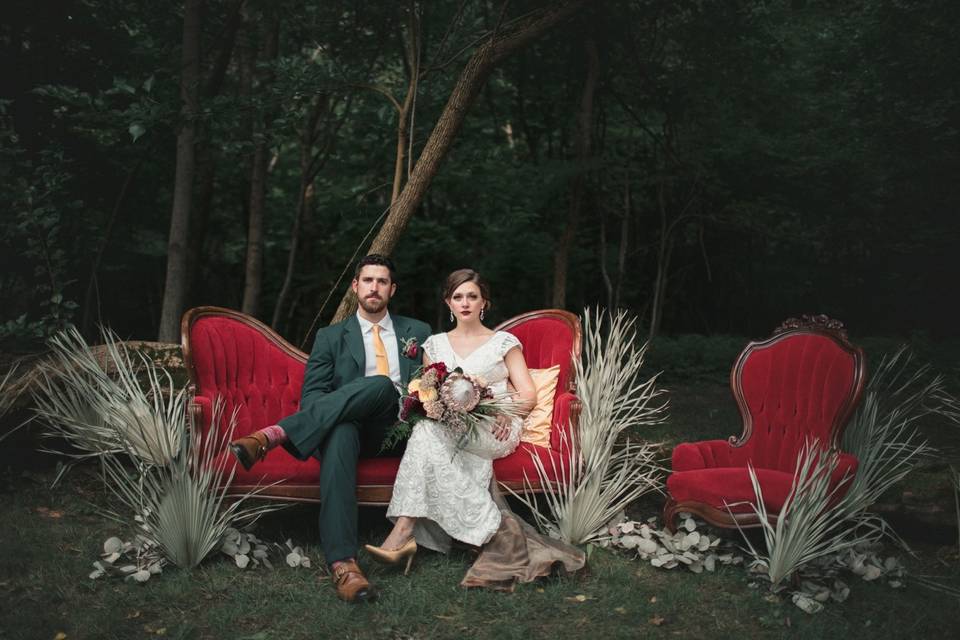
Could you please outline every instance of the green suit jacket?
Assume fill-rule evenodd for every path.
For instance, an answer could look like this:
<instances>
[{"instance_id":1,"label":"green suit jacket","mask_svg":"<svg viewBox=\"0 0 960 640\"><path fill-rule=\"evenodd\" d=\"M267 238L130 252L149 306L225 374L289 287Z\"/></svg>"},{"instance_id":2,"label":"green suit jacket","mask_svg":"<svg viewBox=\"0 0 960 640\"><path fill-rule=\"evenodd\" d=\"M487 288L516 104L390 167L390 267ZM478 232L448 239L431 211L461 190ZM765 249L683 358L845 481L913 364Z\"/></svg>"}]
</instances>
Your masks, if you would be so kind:
<instances>
[{"instance_id":1,"label":"green suit jacket","mask_svg":"<svg viewBox=\"0 0 960 640\"><path fill-rule=\"evenodd\" d=\"M297 430L328 426L303 424L304 421L315 421L325 411L311 412L311 408L316 402L349 382L365 375L365 354L360 326L355 314L347 319L318 331L311 354L307 362L302 390L300 411L280 422L286 429ZM428 324L418 320L391 314L398 350L401 381L404 388L412 375L422 363L422 345L432 332ZM403 343L414 338L418 346L416 357L408 357L404 352Z\"/></svg>"}]
</instances>

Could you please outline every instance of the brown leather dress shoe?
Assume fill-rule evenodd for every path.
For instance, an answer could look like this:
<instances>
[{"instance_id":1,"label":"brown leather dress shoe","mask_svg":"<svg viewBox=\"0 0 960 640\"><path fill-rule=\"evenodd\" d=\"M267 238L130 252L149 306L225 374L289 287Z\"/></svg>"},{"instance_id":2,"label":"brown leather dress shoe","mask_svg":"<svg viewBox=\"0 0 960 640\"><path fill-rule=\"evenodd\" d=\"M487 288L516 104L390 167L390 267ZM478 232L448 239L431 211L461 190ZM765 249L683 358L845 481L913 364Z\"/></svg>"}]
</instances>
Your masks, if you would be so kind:
<instances>
[{"instance_id":1,"label":"brown leather dress shoe","mask_svg":"<svg viewBox=\"0 0 960 640\"><path fill-rule=\"evenodd\" d=\"M349 603L371 602L376 599L376 591L368 581L355 561L345 561L338 563L333 572L333 580L338 598Z\"/></svg>"},{"instance_id":2,"label":"brown leather dress shoe","mask_svg":"<svg viewBox=\"0 0 960 640\"><path fill-rule=\"evenodd\" d=\"M256 462L263 460L268 450L268 441L266 435L259 431L230 442L229 447L231 451L241 464L248 472Z\"/></svg>"}]
</instances>

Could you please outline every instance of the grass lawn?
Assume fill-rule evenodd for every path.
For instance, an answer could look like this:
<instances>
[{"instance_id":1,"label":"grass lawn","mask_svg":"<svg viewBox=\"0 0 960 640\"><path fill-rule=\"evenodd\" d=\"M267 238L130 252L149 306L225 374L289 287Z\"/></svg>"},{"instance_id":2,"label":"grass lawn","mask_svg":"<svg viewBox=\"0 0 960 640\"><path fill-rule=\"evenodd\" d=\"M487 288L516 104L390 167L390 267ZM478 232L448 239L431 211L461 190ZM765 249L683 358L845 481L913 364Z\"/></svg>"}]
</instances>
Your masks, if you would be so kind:
<instances>
[{"instance_id":1,"label":"grass lawn","mask_svg":"<svg viewBox=\"0 0 960 640\"><path fill-rule=\"evenodd\" d=\"M278 544L289 538L304 546L315 568L288 569L280 555L271 556L277 569L239 569L219 553L191 572L171 568L142 585L107 577L94 581L87 577L106 537L130 535L102 518L91 505L105 499L94 466L72 471L55 491L48 488L54 470L9 465L0 477L0 638L52 639L62 632L66 638L230 638L234 639L349 638L610 638L661 637L697 638L714 636L826 638L953 636L960 630L960 600L907 580L903 590L848 577L852 592L847 603L829 605L814 617L749 585L752 579L741 568L725 567L710 575L660 570L616 552L599 549L591 555L588 574L520 586L514 594L462 590L457 586L470 561L465 553L419 555L409 578L392 568L381 568L361 556L361 561L383 594L375 605L353 606L339 603L321 567L315 506L296 506L265 517L256 527L257 536ZM737 434L739 420L727 386L715 379L684 384L665 380L672 389L670 423L653 428L646 436L672 445L681 440ZM955 539L949 547L917 541L918 559L905 558L909 572L937 576L947 584L960 585L960 566ZM361 510L362 542L379 542L387 531L383 508ZM663 502L649 497L631 509L633 516L656 516Z\"/></svg>"}]
</instances>

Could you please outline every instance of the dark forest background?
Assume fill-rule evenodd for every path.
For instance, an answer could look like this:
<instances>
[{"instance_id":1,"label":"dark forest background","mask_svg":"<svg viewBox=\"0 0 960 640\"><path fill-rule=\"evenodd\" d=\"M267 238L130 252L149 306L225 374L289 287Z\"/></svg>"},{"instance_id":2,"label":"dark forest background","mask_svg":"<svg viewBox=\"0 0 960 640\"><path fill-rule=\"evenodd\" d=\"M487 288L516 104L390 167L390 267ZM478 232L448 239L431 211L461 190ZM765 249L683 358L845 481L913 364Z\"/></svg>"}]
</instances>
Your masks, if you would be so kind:
<instances>
[{"instance_id":1,"label":"dark forest background","mask_svg":"<svg viewBox=\"0 0 960 640\"><path fill-rule=\"evenodd\" d=\"M191 305L213 304L246 310L301 345L320 309L320 325L335 317L358 250L387 246L401 269L395 309L445 328L438 287L451 269L472 265L490 279L494 293L494 321L537 307L625 306L640 315L648 333L765 335L786 316L819 311L841 319L857 334L957 338L956 314L949 313L960 268L960 93L960 4L952 0L782 1L456 1L414 2L202 0L5 0L0 18L0 348L25 351L70 321L92 335L100 322L124 336L175 341L169 320Z\"/></svg>"}]
</instances>

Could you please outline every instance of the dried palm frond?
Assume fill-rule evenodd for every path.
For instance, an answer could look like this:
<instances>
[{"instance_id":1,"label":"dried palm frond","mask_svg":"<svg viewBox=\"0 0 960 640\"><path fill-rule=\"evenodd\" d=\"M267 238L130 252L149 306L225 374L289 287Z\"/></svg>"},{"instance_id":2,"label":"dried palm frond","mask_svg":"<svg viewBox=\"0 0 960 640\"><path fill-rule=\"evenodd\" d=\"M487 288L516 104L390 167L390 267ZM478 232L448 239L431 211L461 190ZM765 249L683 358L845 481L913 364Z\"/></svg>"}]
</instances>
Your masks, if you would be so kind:
<instances>
[{"instance_id":1,"label":"dried palm frond","mask_svg":"<svg viewBox=\"0 0 960 640\"><path fill-rule=\"evenodd\" d=\"M942 377L933 374L929 365L918 366L905 346L882 359L867 386L862 403L845 431L842 448L858 458L858 467L845 493L841 492L842 482L829 490L830 475L837 465L835 453L815 452L815 444L808 444L799 454L791 493L778 515L776 526L771 526L754 469L749 470L756 498L753 507L763 526L766 554L758 553L746 538L747 544L756 561L767 570L771 581L775 586L810 561L859 544L876 542L885 535L905 545L881 516L869 512L870 507L885 493L909 474L918 464L934 455L935 451L920 434L916 425L922 417L937 416L956 425L960 420L957 400L946 391Z\"/></svg>"},{"instance_id":2,"label":"dried palm frond","mask_svg":"<svg viewBox=\"0 0 960 640\"><path fill-rule=\"evenodd\" d=\"M132 356L112 332L102 331L110 376L76 329L60 333L51 340L53 359L46 364L36 396L37 410L49 426L48 434L65 438L76 450L66 454L75 458L97 457L103 466L105 485L133 515L143 538L159 548L170 562L184 568L196 566L210 551L218 547L226 530L279 507L273 504L245 507L243 501L259 493L259 488L238 498L226 496L235 470L231 457L220 455L225 451L237 419L232 415L227 430L208 429L205 436L189 423L185 390L176 388L169 373L141 354ZM129 518L109 511L105 514L119 522L129 522ZM222 408L219 402L214 409L214 425L220 422Z\"/></svg>"},{"instance_id":3,"label":"dried palm frond","mask_svg":"<svg viewBox=\"0 0 960 640\"><path fill-rule=\"evenodd\" d=\"M228 530L253 521L261 515L282 507L274 503L244 506L243 502L261 492L260 488L239 497L226 497L235 470L232 459L221 455L231 438L236 422L236 414L232 414L227 430L207 429L205 438L195 431L196 437L189 437L186 413L158 433L160 437L127 444L134 464L133 474L120 457L108 454L103 457L107 485L139 523L140 535L159 547L170 562L182 568L194 567L219 545ZM160 458L174 451L167 465L161 466L150 464L145 460ZM216 403L213 419L215 425L221 420L222 404ZM108 516L120 522L129 522L127 517L108 511ZM145 448L148 455L141 456Z\"/></svg>"},{"instance_id":4,"label":"dried palm frond","mask_svg":"<svg viewBox=\"0 0 960 640\"><path fill-rule=\"evenodd\" d=\"M916 429L917 422L926 416L938 416L956 424L960 421L960 416L955 413L956 401L946 390L941 376L933 374L929 365L917 366L912 355L903 345L893 355L884 356L867 385L861 405L851 420L844 434L843 449L857 457L859 465L851 486L844 499L852 512L867 509L888 490L900 481L921 462L933 455L935 451Z\"/></svg>"},{"instance_id":5,"label":"dried palm frond","mask_svg":"<svg viewBox=\"0 0 960 640\"><path fill-rule=\"evenodd\" d=\"M185 392L175 390L171 375L142 354L132 355L112 332L102 329L105 356L110 366L103 366L77 330L72 328L52 336L49 342L52 352L50 358L41 364L34 397L37 414L47 426L46 436L65 440L71 448L55 452L77 459L129 452L153 464L165 464L172 457L178 443L170 441L169 434L162 434L168 422L185 411ZM113 372L112 376L106 373L106 367Z\"/></svg>"},{"instance_id":6,"label":"dried palm frond","mask_svg":"<svg viewBox=\"0 0 960 640\"><path fill-rule=\"evenodd\" d=\"M779 513L775 524L771 524L755 469L749 464L748 471L756 498L752 506L761 524L766 552L760 553L745 535L744 540L756 564L764 568L774 588L778 587L801 567L812 561L877 539L883 532L883 523L875 517L851 511L851 505L840 500L845 484L845 479L831 487L831 479L840 459L835 452L824 451L818 441L806 442L798 456L798 462L790 491Z\"/></svg>"},{"instance_id":7,"label":"dried palm frond","mask_svg":"<svg viewBox=\"0 0 960 640\"><path fill-rule=\"evenodd\" d=\"M18 362L10 368L0 381L0 416L7 412L16 399L16 395L10 390L9 385L10 381L18 368Z\"/></svg>"},{"instance_id":8,"label":"dried palm frond","mask_svg":"<svg viewBox=\"0 0 960 640\"><path fill-rule=\"evenodd\" d=\"M549 514L540 511L535 500L513 493L530 508L539 527L548 534L573 544L584 544L605 535L605 525L629 503L648 492L661 489L663 470L656 460L659 445L646 442L617 441L624 430L660 423L664 420L667 403L655 401L663 392L654 386L658 375L642 380L640 373L647 345L637 346L635 320L622 311L613 314L587 310L584 314L584 341L582 359L574 363L578 397L582 404L576 438L569 443L561 431L567 458L559 467L551 460L551 474L536 454L531 456L542 486L548 489L545 494ZM525 478L528 495L532 495L529 481Z\"/></svg>"}]
</instances>

